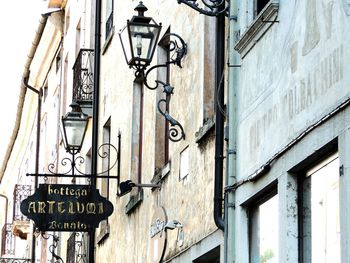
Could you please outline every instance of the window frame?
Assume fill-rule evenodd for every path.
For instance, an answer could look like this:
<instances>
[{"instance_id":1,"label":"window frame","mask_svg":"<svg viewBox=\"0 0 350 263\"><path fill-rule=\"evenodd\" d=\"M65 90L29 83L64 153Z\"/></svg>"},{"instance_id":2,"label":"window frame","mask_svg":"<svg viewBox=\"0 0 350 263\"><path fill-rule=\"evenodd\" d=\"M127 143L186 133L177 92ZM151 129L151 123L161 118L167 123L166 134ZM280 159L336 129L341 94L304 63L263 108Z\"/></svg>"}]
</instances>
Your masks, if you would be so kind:
<instances>
[{"instance_id":1,"label":"window frame","mask_svg":"<svg viewBox=\"0 0 350 263\"><path fill-rule=\"evenodd\" d=\"M252 251L253 237L253 230L254 218L253 218L255 210L261 205L268 201L272 198L276 196L277 196L278 199L278 182L279 181L275 180L263 189L258 192L253 196L243 203L242 205L245 209L247 214L248 240L248 254L249 262L253 262L252 259L253 253L256 251ZM279 226L278 225L277 233L278 237L277 240L279 240L280 232ZM278 219L279 221L279 214L277 214ZM279 198L278 201L278 207L279 205ZM278 253L279 251L279 246L278 248Z\"/></svg>"},{"instance_id":2,"label":"window frame","mask_svg":"<svg viewBox=\"0 0 350 263\"><path fill-rule=\"evenodd\" d=\"M304 204L305 200L304 183L309 180L310 182L310 193L309 191L310 199L310 206L312 206L311 194L312 188L311 181L311 177L319 171L338 159L340 165L340 159L339 152L336 152L329 155L320 159L306 167L300 174L298 178L298 236L300 237L298 241L298 254L299 262L305 262L305 241L303 237L305 236L305 227L304 223L305 209ZM341 214L340 203L341 203L340 188L338 188L338 195L339 201L338 199L339 212L338 217L339 215L339 225L341 224L340 219ZM339 253L339 257L341 258L341 249L342 244L340 239L339 248L340 248ZM340 187L340 173L337 168L338 176L338 182ZM310 208L310 226L312 223L312 213ZM309 237L312 241L312 232ZM310 253L312 256L312 248L310 248Z\"/></svg>"},{"instance_id":3,"label":"window frame","mask_svg":"<svg viewBox=\"0 0 350 263\"><path fill-rule=\"evenodd\" d=\"M106 5L105 12L106 10L105 29L105 39L107 40L112 33L113 31L114 23L113 19L114 11L114 0L108 0L106 1ZM111 4L110 9L110 11L108 7L109 7L108 3L110 3Z\"/></svg>"}]
</instances>

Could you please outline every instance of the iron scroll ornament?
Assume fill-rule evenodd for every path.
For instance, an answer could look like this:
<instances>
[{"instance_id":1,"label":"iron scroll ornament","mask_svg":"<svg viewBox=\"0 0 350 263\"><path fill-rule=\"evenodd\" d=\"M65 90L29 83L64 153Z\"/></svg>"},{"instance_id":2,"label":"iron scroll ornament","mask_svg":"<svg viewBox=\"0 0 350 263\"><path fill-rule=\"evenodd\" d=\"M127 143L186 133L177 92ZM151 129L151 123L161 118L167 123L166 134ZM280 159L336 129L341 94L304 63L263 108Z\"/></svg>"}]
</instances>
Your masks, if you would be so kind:
<instances>
[{"instance_id":1,"label":"iron scroll ornament","mask_svg":"<svg viewBox=\"0 0 350 263\"><path fill-rule=\"evenodd\" d=\"M81 165L85 163L85 161L84 157L80 156L75 157L75 154L72 154L71 158L66 157L62 159L60 163L62 167L68 167L67 170L60 174L65 175L67 175L71 173L73 177L81 177L78 175L83 175L85 178L86 174L81 171L77 166L77 163ZM98 155L101 159L105 159L110 158L107 160L110 160L111 154L112 151L116 153L116 156L118 156L118 150L114 145L107 143L103 143L105 144L100 145L98 149ZM108 172L116 166L118 161L118 157L117 157L113 160L112 165L111 165L105 170L101 172L96 174L96 176L102 175L107 173ZM48 166L48 171L52 174L56 174L54 170L56 169L56 165L54 163L50 163Z\"/></svg>"},{"instance_id":2,"label":"iron scroll ornament","mask_svg":"<svg viewBox=\"0 0 350 263\"><path fill-rule=\"evenodd\" d=\"M218 16L221 14L225 14L225 16L228 16L229 7L228 4L226 6L226 0L201 0L202 4L203 2L203 7L200 6L197 0L177 0L178 4L179 4L183 3L202 14L210 16ZM220 10L221 5L222 6L223 6L222 10Z\"/></svg>"},{"instance_id":3,"label":"iron scroll ornament","mask_svg":"<svg viewBox=\"0 0 350 263\"><path fill-rule=\"evenodd\" d=\"M171 127L168 132L168 137L171 141L175 142L179 142L180 140L185 139L185 133L183 127L180 122L175 119L171 116L167 110L163 111L161 105L163 104L165 105L170 102L171 95L173 94L174 87L170 86L170 85L159 80L154 80L154 86L152 86L148 83L147 79L149 75L153 70L164 67L167 67L172 64L182 68L182 64L181 63L183 58L187 53L187 45L183 39L178 35L174 33L166 33L159 42L159 46L160 45L166 46L169 52L171 53L169 61L168 61L163 64L153 66L145 72L142 70L137 70L135 73L136 78L141 78L142 82L148 89L152 90L156 90L160 85L163 87L163 91L166 95L166 99L159 100L157 104L157 108L160 114L170 123Z\"/></svg>"},{"instance_id":4,"label":"iron scroll ornament","mask_svg":"<svg viewBox=\"0 0 350 263\"><path fill-rule=\"evenodd\" d=\"M185 133L183 128L181 124L168 113L168 111L163 111L161 105L162 104L166 105L167 101L166 99L162 99L158 101L157 108L161 115L163 115L166 120L170 123L171 127L168 132L169 139L174 142L178 142L183 139L185 139ZM162 83L164 88L163 92L169 95L173 93L173 87L164 83Z\"/></svg>"},{"instance_id":5,"label":"iron scroll ornament","mask_svg":"<svg viewBox=\"0 0 350 263\"><path fill-rule=\"evenodd\" d=\"M187 53L187 45L183 39L178 35L174 33L168 33L163 36L158 45L162 45L165 46L164 44L166 41L168 51L171 53L170 60L163 64L159 64L151 67L145 73L144 69L136 69L135 76L137 79L141 79L144 84L148 89L153 90L158 89L158 84L162 82L161 81L155 80L155 82L156 86L150 86L148 82L147 83L147 78L151 72L155 69L163 67L167 67L167 66L172 64L176 65L181 68L182 68L182 63L181 65L182 60ZM173 37L177 38L175 39L171 38Z\"/></svg>"},{"instance_id":6,"label":"iron scroll ornament","mask_svg":"<svg viewBox=\"0 0 350 263\"><path fill-rule=\"evenodd\" d=\"M117 179L119 183L120 165L120 153L121 135L119 131L118 136L118 146L116 147L109 143L104 143L98 147L98 157L104 160L108 160L108 166L102 171L94 175L88 174L83 173L77 166L77 164L81 165L85 163L85 158L81 156L76 156L76 152L67 152L71 154L70 158L67 157L62 159L60 162L60 166L65 170L59 173L55 172L58 168L56 164L52 163L48 165L48 173L40 174L27 173L27 176L42 176L45 180L49 177L58 177L65 178L63 177L88 178L98 178ZM109 175L110 171L117 166L117 176Z\"/></svg>"},{"instance_id":7,"label":"iron scroll ornament","mask_svg":"<svg viewBox=\"0 0 350 263\"><path fill-rule=\"evenodd\" d=\"M64 263L63 259L58 255L55 252L57 248L59 240L59 238L57 235L48 233L46 232L42 232L37 229L36 228L34 233L37 237L40 236L44 239L47 240L49 240L52 236L52 243L49 247L49 250L52 256L53 261L51 262L58 263Z\"/></svg>"}]
</instances>

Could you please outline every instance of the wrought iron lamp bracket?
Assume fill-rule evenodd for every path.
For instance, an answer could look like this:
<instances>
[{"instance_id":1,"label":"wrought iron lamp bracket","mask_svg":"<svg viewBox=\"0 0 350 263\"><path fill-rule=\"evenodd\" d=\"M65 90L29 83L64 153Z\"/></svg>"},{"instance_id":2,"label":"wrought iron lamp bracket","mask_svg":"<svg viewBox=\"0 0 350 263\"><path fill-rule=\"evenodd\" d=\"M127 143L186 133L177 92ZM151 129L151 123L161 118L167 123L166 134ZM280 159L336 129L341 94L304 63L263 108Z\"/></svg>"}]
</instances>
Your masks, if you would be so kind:
<instances>
[{"instance_id":1,"label":"wrought iron lamp bracket","mask_svg":"<svg viewBox=\"0 0 350 263\"><path fill-rule=\"evenodd\" d=\"M181 65L182 60L187 53L187 45L183 39L177 34L173 33L166 33L159 42L158 45L165 45L162 43L166 42L168 50L171 54L170 56L170 60L165 62L164 64L160 64L153 66L146 71L145 72L145 67L140 67L136 66L135 71L136 69L135 76L136 78L141 80L146 87L151 90L157 89L159 83L164 86L165 84L159 80L155 80L155 86L150 86L147 80L149 75L153 70L158 68L167 67L172 64L176 65L182 69L182 63Z\"/></svg>"},{"instance_id":2,"label":"wrought iron lamp bracket","mask_svg":"<svg viewBox=\"0 0 350 263\"><path fill-rule=\"evenodd\" d=\"M226 0L201 0L202 4L203 2L203 7L200 7L200 6L197 0L178 0L178 4L182 3L188 6L202 14L209 16L218 16L225 13L225 17L229 15L229 6L230 5L226 4ZM224 7L221 11L217 10L223 5Z\"/></svg>"},{"instance_id":3,"label":"wrought iron lamp bracket","mask_svg":"<svg viewBox=\"0 0 350 263\"><path fill-rule=\"evenodd\" d=\"M159 44L167 47L169 52L172 53L169 60L163 64L159 64L151 67L145 72L143 68L136 70L135 77L140 79L147 88L151 90L156 90L161 84L163 87L163 91L166 95L167 99L162 99L158 101L157 106L159 113L170 123L171 127L168 132L169 139L174 142L177 142L185 138L184 130L181 124L171 116L168 111L162 109L161 104L165 105L170 102L170 98L173 93L174 89L171 85L159 80L154 80L155 85L151 86L148 82L147 79L149 75L153 70L158 68L167 67L172 64L182 68L182 60L187 53L187 45L183 39L178 35L174 33L166 33L159 42ZM166 45L163 44L166 43Z\"/></svg>"},{"instance_id":4,"label":"wrought iron lamp bracket","mask_svg":"<svg viewBox=\"0 0 350 263\"><path fill-rule=\"evenodd\" d=\"M55 172L57 168L56 164L52 163L48 164L48 169L49 173L41 174L32 174L28 173L27 176L35 176L44 177L44 180L47 180L47 177L57 177L90 178L96 178L119 179L120 169L119 163L120 157L120 151L121 135L119 132L118 137L118 148L113 145L109 143L104 143L98 147L98 157L104 160L108 160L108 167L102 171L98 173L93 175L82 172L77 166L77 164L81 165L85 163L85 158L81 156L76 156L77 152L68 152L72 155L69 159L68 157L62 159L59 166L67 167L66 170L60 173ZM112 169L117 166L118 174L117 176L109 175L108 174ZM113 151L115 154L111 159Z\"/></svg>"},{"instance_id":5,"label":"wrought iron lamp bracket","mask_svg":"<svg viewBox=\"0 0 350 263\"><path fill-rule=\"evenodd\" d=\"M161 106L162 102L165 106L167 102L167 100L166 99L162 99L158 101L157 108L161 115L163 115L166 120L170 123L171 127L168 132L168 136L170 140L174 142L178 142L183 139L185 139L185 133L182 125L167 112L169 111L163 111ZM173 87L169 85L164 85L164 90L163 92L169 95L173 93Z\"/></svg>"}]
</instances>

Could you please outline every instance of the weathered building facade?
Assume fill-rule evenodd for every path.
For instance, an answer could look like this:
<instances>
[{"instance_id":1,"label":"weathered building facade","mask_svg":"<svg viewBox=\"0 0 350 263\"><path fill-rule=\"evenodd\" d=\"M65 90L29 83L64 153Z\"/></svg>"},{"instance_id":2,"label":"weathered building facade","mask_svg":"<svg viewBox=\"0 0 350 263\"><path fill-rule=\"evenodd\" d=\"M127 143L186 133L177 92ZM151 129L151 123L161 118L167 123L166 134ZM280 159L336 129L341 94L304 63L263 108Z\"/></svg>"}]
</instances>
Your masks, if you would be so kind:
<instances>
[{"instance_id":1,"label":"weathered building facade","mask_svg":"<svg viewBox=\"0 0 350 263\"><path fill-rule=\"evenodd\" d=\"M137 14L135 7L144 8L138 1L70 1L48 1L48 6L55 9L42 16L23 76L23 91L20 102L18 134L1 171L1 194L13 210L5 209L11 216L18 210L12 191L19 185L30 185L33 189L37 183L92 184L114 205L114 212L92 233L55 232L48 240L37 235L33 237L28 219L14 220L13 232L27 245L25 257L41 263L51 259L50 245L56 245L54 252L66 262L275 262L349 262L349 218L349 124L350 82L347 65L349 36L349 4L347 0L251 1L226 1L225 21L198 12L185 5L167 0L143 1L147 8L144 15L163 25L152 62L142 75L127 65L120 40L127 21ZM65 147L61 133L60 118L70 111L69 106L74 100L89 117L87 132L79 155L83 157L76 167L90 178L39 178L25 177L25 173L64 173ZM214 72L223 56L228 62L221 74ZM225 152L218 154L218 137L226 140ZM227 132L222 138L217 128L225 122ZM217 184L217 173L227 177L224 185ZM220 103L220 93L225 95L225 106ZM224 38L217 42L220 28ZM59 237L59 242L52 241L53 235ZM221 169L217 161L226 163ZM217 219L218 203L221 210ZM230 30L223 30L225 23Z\"/></svg>"},{"instance_id":2,"label":"weathered building facade","mask_svg":"<svg viewBox=\"0 0 350 263\"><path fill-rule=\"evenodd\" d=\"M350 93L347 62L349 35L349 1L259 1L255 7L253 1L235 1L234 14L238 15L238 22L231 22L236 31L231 33L234 38L239 33L232 46L237 52L231 54L231 61L239 61L240 68L231 70L231 87L236 94L235 101L228 101L236 104L236 150L237 154L235 178L227 189L230 195L235 201L235 210L229 216L235 226L235 232L230 231L231 243L235 251L229 262L257 262L349 262L348 244L349 238L348 222L349 174L348 164L349 112L349 97Z\"/></svg>"},{"instance_id":3,"label":"weathered building facade","mask_svg":"<svg viewBox=\"0 0 350 263\"><path fill-rule=\"evenodd\" d=\"M51 250L66 262L223 262L223 233L215 224L213 219L214 193L214 150L215 146L214 125L214 55L215 38L211 32L215 27L215 19L199 15L184 5L173 5L166 1L145 1L148 10L145 14L163 25L151 66L162 64L166 66L152 70L145 82L135 76L135 71L127 66L118 33L135 13L134 9L140 1L104 1L48 1L48 7L52 8L40 21L23 80L25 92L21 101L26 103L18 110L23 115L15 132L19 133L5 162L1 185L2 189L13 189L11 184L25 183L31 186L32 195L37 184L94 184L96 179L96 187L114 206L114 213L106 220L102 221L94 233L47 232L45 236L37 232L33 237L33 226L26 218L26 258L31 258L32 262L44 262L57 259ZM79 154L85 159L76 168L88 175L97 175L97 179L49 177L50 173L63 174L68 170L64 159L70 155L65 152L60 120L70 110L69 106L73 101L79 103L83 111L90 116L83 146ZM128 180L138 185L150 184L154 187L134 187L130 193L121 196L119 184ZM155 79L174 88L166 95L162 85L153 90L146 87L156 85ZM175 59L180 48L183 48L182 60L175 63L166 63ZM115 146L107 149L98 147L108 143ZM27 173L48 175L39 177L26 176ZM10 177L13 170L18 170L18 178ZM98 178L98 175L109 176L112 179ZM179 130L174 132L173 122ZM12 194L6 193L10 200ZM176 51L170 50L174 46Z\"/></svg>"}]
</instances>

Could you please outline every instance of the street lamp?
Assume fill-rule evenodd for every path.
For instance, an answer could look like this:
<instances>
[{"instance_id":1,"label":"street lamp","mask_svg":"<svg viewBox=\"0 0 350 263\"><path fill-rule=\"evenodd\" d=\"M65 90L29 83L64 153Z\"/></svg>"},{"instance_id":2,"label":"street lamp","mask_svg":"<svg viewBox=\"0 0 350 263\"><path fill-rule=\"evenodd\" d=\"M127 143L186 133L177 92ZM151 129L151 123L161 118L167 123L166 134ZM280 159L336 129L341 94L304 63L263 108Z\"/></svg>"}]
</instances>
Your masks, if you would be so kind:
<instances>
[{"instance_id":1,"label":"street lamp","mask_svg":"<svg viewBox=\"0 0 350 263\"><path fill-rule=\"evenodd\" d=\"M119 34L120 39L126 61L130 68L135 68L138 74L142 74L146 67L151 63L155 49L157 44L161 29L161 23L157 24L151 17L145 17L144 12L148 10L141 0L141 2L138 5L134 10L138 12L138 15L133 16L131 20L127 20L127 24L124 28Z\"/></svg>"},{"instance_id":2,"label":"street lamp","mask_svg":"<svg viewBox=\"0 0 350 263\"><path fill-rule=\"evenodd\" d=\"M63 134L65 146L66 151L72 154L75 154L80 152L82 146L86 131L88 122L88 116L82 112L80 107L78 103L74 102L70 106L72 109L72 111L67 113L62 119L62 124Z\"/></svg>"}]
</instances>

